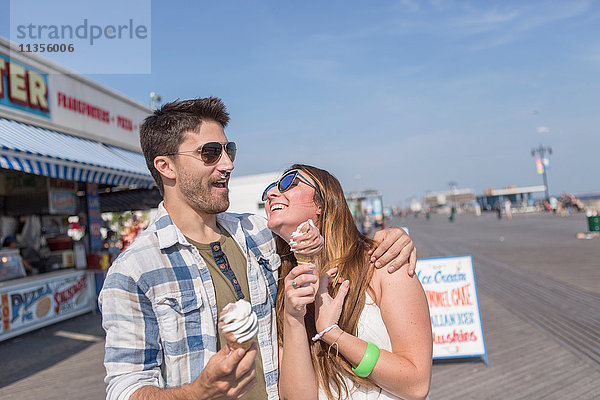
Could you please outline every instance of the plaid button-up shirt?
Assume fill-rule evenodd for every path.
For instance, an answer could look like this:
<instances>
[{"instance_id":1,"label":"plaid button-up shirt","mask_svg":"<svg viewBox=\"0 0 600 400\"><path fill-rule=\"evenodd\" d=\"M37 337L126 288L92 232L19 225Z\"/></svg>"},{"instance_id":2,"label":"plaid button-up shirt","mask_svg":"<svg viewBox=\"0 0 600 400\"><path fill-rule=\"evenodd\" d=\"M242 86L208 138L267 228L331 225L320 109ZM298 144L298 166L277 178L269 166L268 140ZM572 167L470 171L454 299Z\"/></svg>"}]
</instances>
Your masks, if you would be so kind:
<instances>
[{"instance_id":1,"label":"plaid button-up shirt","mask_svg":"<svg viewBox=\"0 0 600 400\"><path fill-rule=\"evenodd\" d=\"M188 383L197 378L208 361L216 352L217 320L220 310L216 310L216 297L209 270L195 247L190 244L171 219L161 202L157 217L126 251L121 254L109 269L99 300L102 312L103 326L106 332L105 358L107 393L108 400L128 399L133 392L142 386L175 387ZM259 317L258 343L261 353L268 399L277 399L278 356L275 311L276 282L280 259L276 253L274 240L264 218L249 214L222 213L217 216L218 223L232 235L247 257L247 271L252 307Z\"/></svg>"}]
</instances>

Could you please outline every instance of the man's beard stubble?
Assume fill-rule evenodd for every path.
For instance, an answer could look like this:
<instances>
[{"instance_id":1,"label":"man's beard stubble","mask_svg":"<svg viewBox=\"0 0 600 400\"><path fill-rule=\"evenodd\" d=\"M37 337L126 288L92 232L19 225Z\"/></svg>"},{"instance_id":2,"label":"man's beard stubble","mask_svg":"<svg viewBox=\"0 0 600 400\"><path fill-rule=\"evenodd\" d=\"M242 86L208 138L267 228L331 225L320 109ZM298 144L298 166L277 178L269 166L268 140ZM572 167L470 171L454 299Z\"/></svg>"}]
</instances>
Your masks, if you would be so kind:
<instances>
[{"instance_id":1,"label":"man's beard stubble","mask_svg":"<svg viewBox=\"0 0 600 400\"><path fill-rule=\"evenodd\" d=\"M183 196L191 207L198 211L209 214L217 214L226 211L229 207L230 203L228 195L228 191L217 195L213 195L212 190L213 189L212 180L204 181L197 179L191 176L182 176L180 179L180 189Z\"/></svg>"}]
</instances>

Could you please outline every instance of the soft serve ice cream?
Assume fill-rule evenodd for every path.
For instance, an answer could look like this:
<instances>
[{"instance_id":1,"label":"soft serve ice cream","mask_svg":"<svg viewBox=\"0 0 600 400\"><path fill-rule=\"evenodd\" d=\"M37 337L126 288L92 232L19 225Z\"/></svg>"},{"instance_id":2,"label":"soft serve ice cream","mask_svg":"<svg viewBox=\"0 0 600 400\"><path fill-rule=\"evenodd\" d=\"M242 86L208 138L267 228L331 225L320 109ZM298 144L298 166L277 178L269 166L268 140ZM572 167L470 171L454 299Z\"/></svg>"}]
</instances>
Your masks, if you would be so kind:
<instances>
[{"instance_id":1,"label":"soft serve ice cream","mask_svg":"<svg viewBox=\"0 0 600 400\"><path fill-rule=\"evenodd\" d=\"M251 303L241 299L234 303L230 303L224 307L223 311L227 310L226 313L221 315L220 320L225 324L221 327L224 336L231 350L239 348L243 348L247 350L252 345L252 339L256 337L258 332L258 319L256 313L252 311Z\"/></svg>"},{"instance_id":2,"label":"soft serve ice cream","mask_svg":"<svg viewBox=\"0 0 600 400\"><path fill-rule=\"evenodd\" d=\"M291 235L290 246L292 246L292 251L293 251L298 264L312 263L313 259L312 255L301 254L296 251L293 246L297 244L294 239L295 239L304 234L308 233L311 228L318 229L313 222L312 219L308 219L308 220L300 224L295 231Z\"/></svg>"}]
</instances>

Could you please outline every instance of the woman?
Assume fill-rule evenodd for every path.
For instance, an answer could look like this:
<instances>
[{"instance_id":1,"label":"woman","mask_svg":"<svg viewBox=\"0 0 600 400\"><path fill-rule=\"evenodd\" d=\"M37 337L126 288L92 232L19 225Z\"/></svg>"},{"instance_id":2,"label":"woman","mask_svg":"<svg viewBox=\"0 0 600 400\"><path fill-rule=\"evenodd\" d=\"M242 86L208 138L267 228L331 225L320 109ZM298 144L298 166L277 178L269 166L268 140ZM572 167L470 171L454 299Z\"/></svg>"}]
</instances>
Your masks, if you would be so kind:
<instances>
[{"instance_id":1,"label":"woman","mask_svg":"<svg viewBox=\"0 0 600 400\"><path fill-rule=\"evenodd\" d=\"M265 191L268 225L277 235L277 244L282 263L277 301L278 334L280 349L280 368L279 389L283 399L424 399L427 395L431 378L432 336L426 297L418 280L405 274L388 274L369 265L368 252L374 243L358 231L344 198L343 190L337 179L327 172L311 166L296 164L286 171L278 183L270 185ZM288 244L299 224L312 218L325 240L323 250L313 264L298 264Z\"/></svg>"}]
</instances>

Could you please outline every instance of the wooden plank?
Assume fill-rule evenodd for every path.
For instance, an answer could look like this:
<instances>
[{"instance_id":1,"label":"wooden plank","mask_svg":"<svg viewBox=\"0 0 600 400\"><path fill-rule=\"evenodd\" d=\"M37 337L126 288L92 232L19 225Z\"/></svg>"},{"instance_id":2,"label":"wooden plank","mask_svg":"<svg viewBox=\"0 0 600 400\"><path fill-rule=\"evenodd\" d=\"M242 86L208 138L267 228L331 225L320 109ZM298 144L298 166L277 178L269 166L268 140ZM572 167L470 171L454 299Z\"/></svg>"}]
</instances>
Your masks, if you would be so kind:
<instances>
[{"instance_id":1,"label":"wooden plank","mask_svg":"<svg viewBox=\"0 0 600 400\"><path fill-rule=\"evenodd\" d=\"M573 288L536 274L528 273L517 267L480 255L474 255L478 286L512 309L516 313L540 326L577 354L588 358L595 363L600 363L600 351L597 344L600 340L598 333L600 329L600 299L595 296L580 290ZM460 254L472 253L467 245L463 244L454 250ZM447 249L438 243L435 247L446 255L453 254Z\"/></svg>"},{"instance_id":2,"label":"wooden plank","mask_svg":"<svg viewBox=\"0 0 600 400\"><path fill-rule=\"evenodd\" d=\"M518 317L485 293L480 293L480 302L484 327L486 339L490 365L486 366L481 363L436 363L433 369L431 399L485 399L506 398L514 399L551 398L568 399L573 392L569 387L587 385L600 379L600 371L596 368L590 369L589 365L564 348L550 336L527 321ZM535 392L547 392L548 396L538 397ZM591 394L588 398L582 389L581 398L594 399Z\"/></svg>"},{"instance_id":3,"label":"wooden plank","mask_svg":"<svg viewBox=\"0 0 600 400\"><path fill-rule=\"evenodd\" d=\"M446 255L473 254L483 325L490 365L463 362L434 364L430 400L443 399L597 399L600 379L600 365L595 359L597 351L600 328L600 298L596 295L556 281L546 276L479 254L470 241L477 243L479 239L462 234L448 235L448 228L441 225L442 229L433 233L411 229L411 233L419 248L431 255Z\"/></svg>"}]
</instances>

